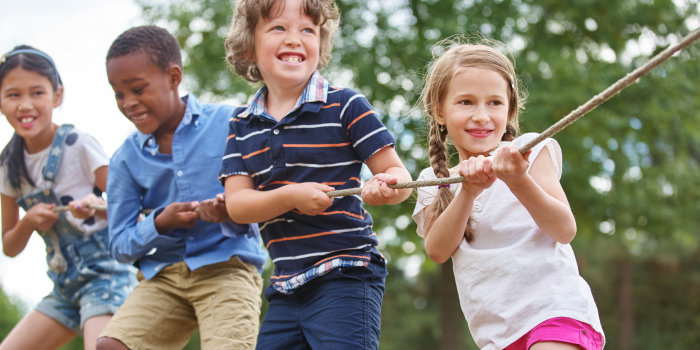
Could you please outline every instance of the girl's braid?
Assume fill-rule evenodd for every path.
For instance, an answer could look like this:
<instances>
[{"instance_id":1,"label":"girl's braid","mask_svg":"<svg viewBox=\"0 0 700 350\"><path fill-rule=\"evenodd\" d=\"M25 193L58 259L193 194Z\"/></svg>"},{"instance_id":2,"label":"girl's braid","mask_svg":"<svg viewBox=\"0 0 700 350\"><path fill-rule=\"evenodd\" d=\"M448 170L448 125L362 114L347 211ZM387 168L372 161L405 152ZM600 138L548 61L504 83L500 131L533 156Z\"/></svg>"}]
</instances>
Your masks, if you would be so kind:
<instances>
[{"instance_id":1,"label":"girl's braid","mask_svg":"<svg viewBox=\"0 0 700 350\"><path fill-rule=\"evenodd\" d=\"M448 150L446 146L446 140L447 134L446 130L440 130L441 126L436 122L434 118L431 118L429 136L429 154L431 166L437 178L445 178L450 177L448 159ZM454 194L450 191L449 186L439 186L437 195L433 203L426 208L426 221L425 225L426 231L431 227L434 222L447 207L454 197ZM472 218L470 215L465 230L465 237L469 243L473 238L472 227Z\"/></svg>"}]
</instances>

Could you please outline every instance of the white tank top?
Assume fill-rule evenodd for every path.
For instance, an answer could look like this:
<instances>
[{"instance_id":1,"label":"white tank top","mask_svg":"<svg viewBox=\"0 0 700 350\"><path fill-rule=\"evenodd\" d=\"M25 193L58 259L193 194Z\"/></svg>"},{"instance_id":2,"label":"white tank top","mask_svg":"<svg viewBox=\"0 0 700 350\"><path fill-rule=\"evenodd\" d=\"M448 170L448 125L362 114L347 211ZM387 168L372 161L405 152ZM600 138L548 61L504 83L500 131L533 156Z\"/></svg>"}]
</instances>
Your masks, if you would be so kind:
<instances>
[{"instance_id":1,"label":"white tank top","mask_svg":"<svg viewBox=\"0 0 700 350\"><path fill-rule=\"evenodd\" d=\"M504 182L497 180L492 186L481 193L476 199L472 211L475 239L469 244L464 239L452 257L456 282L461 306L473 338L481 349L502 349L514 342L538 324L548 319L556 317L569 317L591 325L595 330L603 334L596 305L589 286L579 274L575 256L570 244L561 244L539 229L525 208L512 193ZM417 202L413 217L418 226L418 234L423 238L424 208L432 203L437 192L437 186L419 188ZM542 149L548 151L559 176L561 176L561 150L555 139L547 139L534 147L529 159L534 161ZM512 143L520 147L538 135L531 132L518 138ZM436 179L431 167L420 172L419 180ZM460 190L461 184L452 184L451 188L454 193Z\"/></svg>"}]
</instances>

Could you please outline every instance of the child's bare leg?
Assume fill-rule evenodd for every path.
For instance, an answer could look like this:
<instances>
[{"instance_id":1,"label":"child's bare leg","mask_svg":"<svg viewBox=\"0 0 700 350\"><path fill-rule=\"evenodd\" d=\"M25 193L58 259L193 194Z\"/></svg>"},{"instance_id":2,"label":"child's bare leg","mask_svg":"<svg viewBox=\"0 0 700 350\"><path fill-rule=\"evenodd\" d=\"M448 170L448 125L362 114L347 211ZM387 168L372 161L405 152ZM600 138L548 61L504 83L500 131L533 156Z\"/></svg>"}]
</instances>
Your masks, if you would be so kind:
<instances>
[{"instance_id":1,"label":"child's bare leg","mask_svg":"<svg viewBox=\"0 0 700 350\"><path fill-rule=\"evenodd\" d=\"M0 350L22 349L51 350L56 349L65 344L77 335L74 332L57 321L40 312L33 310L20 321L0 344Z\"/></svg>"},{"instance_id":2,"label":"child's bare leg","mask_svg":"<svg viewBox=\"0 0 700 350\"><path fill-rule=\"evenodd\" d=\"M83 327L84 349L87 350L95 350L98 336L106 326L113 315L102 315L100 316L92 317L86 320Z\"/></svg>"}]
</instances>

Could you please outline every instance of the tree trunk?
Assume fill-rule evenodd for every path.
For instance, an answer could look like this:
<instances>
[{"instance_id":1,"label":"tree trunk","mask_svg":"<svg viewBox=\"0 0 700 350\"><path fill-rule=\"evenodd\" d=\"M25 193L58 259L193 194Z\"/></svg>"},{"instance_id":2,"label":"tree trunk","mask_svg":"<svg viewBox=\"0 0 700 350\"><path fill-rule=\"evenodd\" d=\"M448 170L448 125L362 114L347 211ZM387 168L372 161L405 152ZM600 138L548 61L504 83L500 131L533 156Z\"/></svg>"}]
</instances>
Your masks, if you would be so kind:
<instances>
[{"instance_id":1,"label":"tree trunk","mask_svg":"<svg viewBox=\"0 0 700 350\"><path fill-rule=\"evenodd\" d=\"M617 269L618 274L619 292L618 298L619 308L619 350L630 350L635 348L635 324L634 317L633 282L631 264L628 257L623 257L618 263Z\"/></svg>"},{"instance_id":2,"label":"tree trunk","mask_svg":"<svg viewBox=\"0 0 700 350\"><path fill-rule=\"evenodd\" d=\"M440 350L451 350L464 348L466 333L466 322L460 307L452 266L452 260L448 258L448 261L440 265L439 278L439 282L437 290L440 308L440 319L441 333L439 347Z\"/></svg>"}]
</instances>

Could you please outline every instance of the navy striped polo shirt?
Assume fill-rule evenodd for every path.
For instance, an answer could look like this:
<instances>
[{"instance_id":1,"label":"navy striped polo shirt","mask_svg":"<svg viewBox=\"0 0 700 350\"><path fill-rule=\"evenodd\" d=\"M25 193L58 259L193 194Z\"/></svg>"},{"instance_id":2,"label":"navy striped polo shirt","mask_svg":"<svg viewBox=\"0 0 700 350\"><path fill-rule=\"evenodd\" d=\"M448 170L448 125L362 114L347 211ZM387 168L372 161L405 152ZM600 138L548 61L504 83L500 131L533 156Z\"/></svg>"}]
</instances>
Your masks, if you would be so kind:
<instances>
[{"instance_id":1,"label":"navy striped polo shirt","mask_svg":"<svg viewBox=\"0 0 700 350\"><path fill-rule=\"evenodd\" d=\"M332 88L316 71L301 96L296 107L279 122L265 112L266 87L261 88L251 101L250 105L237 108L229 124L229 134L219 179L224 183L225 177L233 175L246 175L251 177L257 190L266 191L290 184L305 182L319 182L339 189L359 187L362 164L383 147L394 146L394 139L382 123L366 98L352 89ZM312 216L293 210L260 224L261 235L275 267L271 282L276 291L287 294L314 278L322 275L339 266L367 266L378 242L372 227L372 217L362 206L360 196L349 196L334 199L334 203L322 213Z\"/></svg>"}]
</instances>

